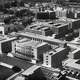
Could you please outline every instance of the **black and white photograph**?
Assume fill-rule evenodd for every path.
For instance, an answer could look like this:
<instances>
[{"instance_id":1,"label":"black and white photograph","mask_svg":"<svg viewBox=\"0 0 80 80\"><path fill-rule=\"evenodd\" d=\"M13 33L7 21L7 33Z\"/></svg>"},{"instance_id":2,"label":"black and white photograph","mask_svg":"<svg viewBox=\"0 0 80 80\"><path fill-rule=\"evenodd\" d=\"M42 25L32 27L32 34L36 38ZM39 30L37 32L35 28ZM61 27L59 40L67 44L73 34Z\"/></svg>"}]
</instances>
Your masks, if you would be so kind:
<instances>
[{"instance_id":1,"label":"black and white photograph","mask_svg":"<svg viewBox=\"0 0 80 80\"><path fill-rule=\"evenodd\" d=\"M0 0L0 80L80 80L80 0Z\"/></svg>"}]
</instances>

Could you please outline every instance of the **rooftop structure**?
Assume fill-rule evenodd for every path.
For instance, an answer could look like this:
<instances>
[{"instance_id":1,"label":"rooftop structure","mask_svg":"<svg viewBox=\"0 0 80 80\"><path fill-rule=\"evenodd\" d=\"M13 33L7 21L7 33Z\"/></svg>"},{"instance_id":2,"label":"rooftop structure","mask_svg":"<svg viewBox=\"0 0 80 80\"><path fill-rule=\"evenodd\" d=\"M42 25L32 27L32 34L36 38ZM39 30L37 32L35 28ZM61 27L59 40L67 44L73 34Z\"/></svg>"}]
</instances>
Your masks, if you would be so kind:
<instances>
[{"instance_id":1,"label":"rooftop structure","mask_svg":"<svg viewBox=\"0 0 80 80\"><path fill-rule=\"evenodd\" d=\"M16 40L18 38L14 37L11 37L11 38L7 36L1 35L0 36L0 54L5 53L7 54L8 53L12 51L12 42Z\"/></svg>"}]
</instances>

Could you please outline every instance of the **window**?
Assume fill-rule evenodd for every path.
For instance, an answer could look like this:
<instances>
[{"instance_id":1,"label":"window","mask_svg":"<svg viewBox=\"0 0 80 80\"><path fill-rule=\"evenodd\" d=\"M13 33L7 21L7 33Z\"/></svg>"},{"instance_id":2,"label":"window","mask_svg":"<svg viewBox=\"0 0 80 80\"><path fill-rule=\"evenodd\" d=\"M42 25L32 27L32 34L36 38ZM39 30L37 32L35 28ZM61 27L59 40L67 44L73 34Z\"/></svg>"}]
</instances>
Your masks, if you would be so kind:
<instances>
[{"instance_id":1,"label":"window","mask_svg":"<svg viewBox=\"0 0 80 80\"><path fill-rule=\"evenodd\" d=\"M45 64L48 65L48 63Z\"/></svg>"},{"instance_id":2,"label":"window","mask_svg":"<svg viewBox=\"0 0 80 80\"><path fill-rule=\"evenodd\" d=\"M2 31L0 31L0 34L2 34Z\"/></svg>"},{"instance_id":3,"label":"window","mask_svg":"<svg viewBox=\"0 0 80 80\"><path fill-rule=\"evenodd\" d=\"M46 61L46 64L48 64L48 61Z\"/></svg>"},{"instance_id":4,"label":"window","mask_svg":"<svg viewBox=\"0 0 80 80\"><path fill-rule=\"evenodd\" d=\"M34 51L33 48L32 51Z\"/></svg>"},{"instance_id":5,"label":"window","mask_svg":"<svg viewBox=\"0 0 80 80\"><path fill-rule=\"evenodd\" d=\"M45 59L48 60L48 58Z\"/></svg>"},{"instance_id":6,"label":"window","mask_svg":"<svg viewBox=\"0 0 80 80\"><path fill-rule=\"evenodd\" d=\"M34 54L33 51L32 54Z\"/></svg>"},{"instance_id":7,"label":"window","mask_svg":"<svg viewBox=\"0 0 80 80\"><path fill-rule=\"evenodd\" d=\"M46 60L48 60L48 56L46 56Z\"/></svg>"},{"instance_id":8,"label":"window","mask_svg":"<svg viewBox=\"0 0 80 80\"><path fill-rule=\"evenodd\" d=\"M48 58L48 56L45 57Z\"/></svg>"}]
</instances>

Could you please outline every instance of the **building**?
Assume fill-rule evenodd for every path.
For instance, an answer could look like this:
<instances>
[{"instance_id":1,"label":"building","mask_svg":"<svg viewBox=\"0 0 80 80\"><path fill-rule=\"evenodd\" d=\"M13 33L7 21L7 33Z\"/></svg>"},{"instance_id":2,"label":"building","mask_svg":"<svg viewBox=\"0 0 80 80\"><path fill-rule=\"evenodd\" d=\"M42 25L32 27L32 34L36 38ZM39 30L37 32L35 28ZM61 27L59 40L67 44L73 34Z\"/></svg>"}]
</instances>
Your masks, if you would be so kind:
<instances>
[{"instance_id":1,"label":"building","mask_svg":"<svg viewBox=\"0 0 80 80\"><path fill-rule=\"evenodd\" d=\"M54 45L52 50L48 52L46 52L43 56L43 66L50 67L54 67L55 68L63 66L62 65L62 61L66 59L68 54L68 53L67 49Z\"/></svg>"},{"instance_id":2,"label":"building","mask_svg":"<svg viewBox=\"0 0 80 80\"><path fill-rule=\"evenodd\" d=\"M40 13L39 11L37 14L37 19L56 19L56 15L54 11L46 10L43 9L43 12L42 9Z\"/></svg>"},{"instance_id":3,"label":"building","mask_svg":"<svg viewBox=\"0 0 80 80\"><path fill-rule=\"evenodd\" d=\"M67 14L67 18L75 19L79 19L80 17L80 9L79 11L80 6L78 5L69 5L70 7L71 8L66 11L68 11Z\"/></svg>"},{"instance_id":4,"label":"building","mask_svg":"<svg viewBox=\"0 0 80 80\"><path fill-rule=\"evenodd\" d=\"M28 38L32 40L37 41L46 42L52 45L52 44L62 46L60 47L64 47L64 46L66 42L58 39L54 39L53 37L49 37L37 34L34 34L29 32L23 31L25 32L20 32L16 34L19 36L20 36Z\"/></svg>"},{"instance_id":5,"label":"building","mask_svg":"<svg viewBox=\"0 0 80 80\"><path fill-rule=\"evenodd\" d=\"M4 54L5 53L6 54L10 52L12 52L13 48L12 46L12 42L16 40L18 38L14 37L10 37L2 35L0 35L0 54Z\"/></svg>"},{"instance_id":6,"label":"building","mask_svg":"<svg viewBox=\"0 0 80 80\"><path fill-rule=\"evenodd\" d=\"M36 34L47 36L52 36L52 33L53 35L51 28L50 30L51 25L46 22L35 22L37 23L33 23L33 24L26 28L26 32L30 32Z\"/></svg>"},{"instance_id":7,"label":"building","mask_svg":"<svg viewBox=\"0 0 80 80\"><path fill-rule=\"evenodd\" d=\"M63 67L64 65L65 69L70 69L71 70L80 72L80 68L79 65L80 67L79 61L80 63L80 60L76 59L68 59L63 62Z\"/></svg>"},{"instance_id":8,"label":"building","mask_svg":"<svg viewBox=\"0 0 80 80\"><path fill-rule=\"evenodd\" d=\"M66 17L67 12L67 8L63 8L63 7L58 6L54 8L55 13L57 18L64 17Z\"/></svg>"},{"instance_id":9,"label":"building","mask_svg":"<svg viewBox=\"0 0 80 80\"><path fill-rule=\"evenodd\" d=\"M14 50L14 51L13 55L17 57L29 60L35 63L37 62L35 61L43 61L43 55L45 52L50 50L51 48L51 46L44 42L37 41L31 40L24 39L26 40L22 41L24 40L18 40L16 41L14 47L15 45Z\"/></svg>"},{"instance_id":10,"label":"building","mask_svg":"<svg viewBox=\"0 0 80 80\"><path fill-rule=\"evenodd\" d=\"M77 79L75 80L80 80L80 60L72 59L66 59L68 60L64 61L63 65L65 69L68 73L67 76L69 77L76 78L74 79L73 80Z\"/></svg>"},{"instance_id":11,"label":"building","mask_svg":"<svg viewBox=\"0 0 80 80\"><path fill-rule=\"evenodd\" d=\"M0 24L0 34L5 35L5 31L4 24L3 22L1 23Z\"/></svg>"},{"instance_id":12,"label":"building","mask_svg":"<svg viewBox=\"0 0 80 80\"><path fill-rule=\"evenodd\" d=\"M72 38L78 37L80 32L79 29L80 19L73 19L65 18L61 18L56 20L46 22L42 21L44 22L39 21L35 23L32 23L31 25L27 27L25 31L28 32L41 35L47 36L51 36L55 34L55 37L56 39L63 38L66 40L70 39L70 37L74 37Z\"/></svg>"},{"instance_id":13,"label":"building","mask_svg":"<svg viewBox=\"0 0 80 80\"><path fill-rule=\"evenodd\" d=\"M80 59L80 55L79 52L80 54L80 49L76 48L78 49L75 48L72 48L70 52L69 53L68 57L74 59Z\"/></svg>"},{"instance_id":14,"label":"building","mask_svg":"<svg viewBox=\"0 0 80 80\"><path fill-rule=\"evenodd\" d=\"M52 31L52 33L53 31L55 35L56 33L55 38L59 39L60 38L65 38L65 40L69 40L68 39L78 37L80 32L79 29L80 20L78 19L73 19L65 18L61 18L57 20L53 20L55 21L48 23L54 25L51 27ZM64 34L63 35L63 33L64 33ZM72 40L73 39L71 39L71 40Z\"/></svg>"},{"instance_id":15,"label":"building","mask_svg":"<svg viewBox=\"0 0 80 80\"><path fill-rule=\"evenodd\" d=\"M57 21L53 21L53 24L52 23L48 23L54 25L51 27L51 28L55 35L56 34L57 35L65 33L63 34L65 35L66 34L68 29L69 23L66 22L66 23L62 21L62 22L58 20Z\"/></svg>"}]
</instances>

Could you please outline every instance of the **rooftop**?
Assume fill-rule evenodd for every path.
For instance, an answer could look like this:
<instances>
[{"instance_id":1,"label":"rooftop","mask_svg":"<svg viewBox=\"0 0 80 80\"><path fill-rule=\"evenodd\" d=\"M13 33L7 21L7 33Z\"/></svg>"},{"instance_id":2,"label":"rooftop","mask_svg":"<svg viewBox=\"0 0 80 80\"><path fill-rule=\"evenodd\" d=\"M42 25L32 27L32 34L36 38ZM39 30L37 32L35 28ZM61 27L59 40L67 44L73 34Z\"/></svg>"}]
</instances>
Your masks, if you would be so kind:
<instances>
[{"instance_id":1,"label":"rooftop","mask_svg":"<svg viewBox=\"0 0 80 80\"><path fill-rule=\"evenodd\" d=\"M20 32L16 34L23 36L30 38L33 38L45 41L45 42L49 42L53 44L53 43L56 44L63 44L64 46L65 42L57 39L47 37L42 35L30 33L28 32Z\"/></svg>"},{"instance_id":2,"label":"rooftop","mask_svg":"<svg viewBox=\"0 0 80 80\"><path fill-rule=\"evenodd\" d=\"M80 63L79 65L80 61L80 60L69 59L64 62L66 67L69 67L75 69L80 70Z\"/></svg>"},{"instance_id":3,"label":"rooftop","mask_svg":"<svg viewBox=\"0 0 80 80\"><path fill-rule=\"evenodd\" d=\"M35 47L35 48L41 44L42 42L30 40L31 41L28 40L24 41L23 43L23 41L19 43L18 42L19 46L24 46L25 47L30 46L31 47Z\"/></svg>"},{"instance_id":4,"label":"rooftop","mask_svg":"<svg viewBox=\"0 0 80 80\"><path fill-rule=\"evenodd\" d=\"M56 54L61 51L65 49L61 47L56 47L56 48L50 51L49 54L50 56L51 54L51 56Z\"/></svg>"},{"instance_id":5,"label":"rooftop","mask_svg":"<svg viewBox=\"0 0 80 80\"><path fill-rule=\"evenodd\" d=\"M33 66L33 64L28 62L25 60L20 59L15 57L11 58L13 57L4 56L0 56L0 62L1 62L11 65L20 67L20 68L25 70L32 66Z\"/></svg>"},{"instance_id":6,"label":"rooftop","mask_svg":"<svg viewBox=\"0 0 80 80\"><path fill-rule=\"evenodd\" d=\"M0 35L0 43L1 43L14 40L18 38L15 37L11 37L3 35Z\"/></svg>"},{"instance_id":7,"label":"rooftop","mask_svg":"<svg viewBox=\"0 0 80 80\"><path fill-rule=\"evenodd\" d=\"M80 60L79 60L75 63L80 64Z\"/></svg>"},{"instance_id":8,"label":"rooftop","mask_svg":"<svg viewBox=\"0 0 80 80\"><path fill-rule=\"evenodd\" d=\"M32 29L36 29L46 27L51 27L51 24L50 24L46 22L36 21L38 22L32 23L29 27Z\"/></svg>"},{"instance_id":9,"label":"rooftop","mask_svg":"<svg viewBox=\"0 0 80 80\"><path fill-rule=\"evenodd\" d=\"M0 80L5 80L15 73L12 69L5 67L0 65Z\"/></svg>"},{"instance_id":10,"label":"rooftop","mask_svg":"<svg viewBox=\"0 0 80 80\"><path fill-rule=\"evenodd\" d=\"M21 74L26 75L27 75L27 76L33 73L34 73L34 71L38 69L39 67L40 69L40 66L34 65L35 66L31 66L30 68L26 70Z\"/></svg>"}]
</instances>

